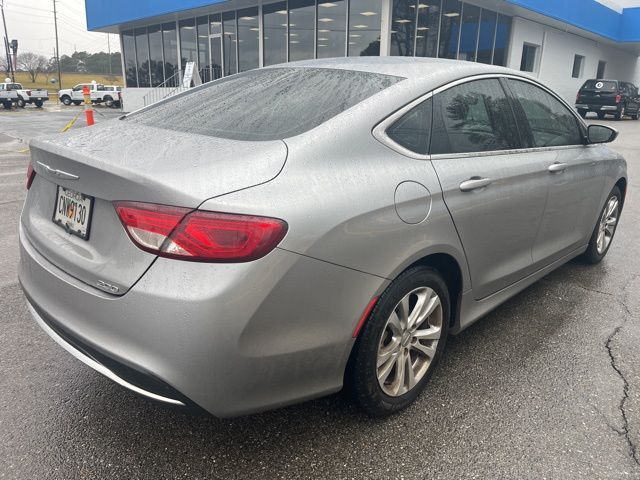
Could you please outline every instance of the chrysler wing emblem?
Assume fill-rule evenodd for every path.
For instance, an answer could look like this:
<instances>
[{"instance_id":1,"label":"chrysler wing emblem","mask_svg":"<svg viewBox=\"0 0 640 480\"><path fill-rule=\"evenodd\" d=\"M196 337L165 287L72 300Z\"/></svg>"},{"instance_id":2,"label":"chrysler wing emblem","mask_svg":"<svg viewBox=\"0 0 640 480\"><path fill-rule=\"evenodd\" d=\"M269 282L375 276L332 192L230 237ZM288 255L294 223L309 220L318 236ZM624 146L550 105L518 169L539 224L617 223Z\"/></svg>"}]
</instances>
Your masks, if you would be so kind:
<instances>
[{"instance_id":1,"label":"chrysler wing emblem","mask_svg":"<svg viewBox=\"0 0 640 480\"><path fill-rule=\"evenodd\" d=\"M79 176L53 168L48 165L44 164L43 162L37 161L37 164L43 168L47 173L54 176L58 178L69 180L78 180Z\"/></svg>"}]
</instances>

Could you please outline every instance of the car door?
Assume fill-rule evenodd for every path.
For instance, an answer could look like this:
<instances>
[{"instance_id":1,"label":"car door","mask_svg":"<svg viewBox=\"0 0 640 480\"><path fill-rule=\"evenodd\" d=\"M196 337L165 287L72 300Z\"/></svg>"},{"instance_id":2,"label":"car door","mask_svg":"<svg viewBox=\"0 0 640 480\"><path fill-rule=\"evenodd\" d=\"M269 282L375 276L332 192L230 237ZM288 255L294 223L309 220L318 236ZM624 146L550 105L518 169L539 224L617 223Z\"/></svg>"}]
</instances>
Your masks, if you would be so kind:
<instances>
[{"instance_id":1,"label":"car door","mask_svg":"<svg viewBox=\"0 0 640 480\"><path fill-rule=\"evenodd\" d=\"M544 214L532 251L533 263L538 267L552 262L588 243L603 194L605 175L602 149L586 144L584 127L570 108L551 92L529 81L510 78L506 82L526 120L526 127L532 137L533 147L532 154L545 161L545 184L549 193Z\"/></svg>"},{"instance_id":2,"label":"car door","mask_svg":"<svg viewBox=\"0 0 640 480\"><path fill-rule=\"evenodd\" d=\"M549 160L529 153L524 149L511 103L498 78L470 80L435 93L432 134L430 151L432 162L440 181L444 198L465 250L475 299L483 298L508 286L532 272L531 250L543 215L547 195L546 170Z\"/></svg>"},{"instance_id":3,"label":"car door","mask_svg":"<svg viewBox=\"0 0 640 480\"><path fill-rule=\"evenodd\" d=\"M84 84L81 84L74 86L72 90L72 100L77 101L81 101L84 99L82 90L84 86Z\"/></svg>"},{"instance_id":4,"label":"car door","mask_svg":"<svg viewBox=\"0 0 640 480\"><path fill-rule=\"evenodd\" d=\"M635 85L631 83L627 83L627 86L629 94L628 105L627 110L629 114L637 115L637 114L640 109L640 100L638 97L638 89Z\"/></svg>"}]
</instances>

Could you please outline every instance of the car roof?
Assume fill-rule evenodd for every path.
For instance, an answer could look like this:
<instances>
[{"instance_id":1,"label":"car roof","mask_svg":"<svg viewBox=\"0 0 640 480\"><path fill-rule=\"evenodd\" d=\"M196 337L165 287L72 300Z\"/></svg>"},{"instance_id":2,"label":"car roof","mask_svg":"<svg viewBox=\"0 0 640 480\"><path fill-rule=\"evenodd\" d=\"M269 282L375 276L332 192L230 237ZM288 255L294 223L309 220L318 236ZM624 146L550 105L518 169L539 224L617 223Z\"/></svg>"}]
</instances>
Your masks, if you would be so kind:
<instances>
[{"instance_id":1,"label":"car roof","mask_svg":"<svg viewBox=\"0 0 640 480\"><path fill-rule=\"evenodd\" d=\"M516 71L502 67L467 61L418 57L381 56L369 57L343 57L315 60L298 61L274 66L268 68L289 66L302 67L329 68L360 71L389 75L401 76L409 79L414 78L423 78L446 73L461 77L475 75L497 73L517 74L521 76L529 76Z\"/></svg>"}]
</instances>

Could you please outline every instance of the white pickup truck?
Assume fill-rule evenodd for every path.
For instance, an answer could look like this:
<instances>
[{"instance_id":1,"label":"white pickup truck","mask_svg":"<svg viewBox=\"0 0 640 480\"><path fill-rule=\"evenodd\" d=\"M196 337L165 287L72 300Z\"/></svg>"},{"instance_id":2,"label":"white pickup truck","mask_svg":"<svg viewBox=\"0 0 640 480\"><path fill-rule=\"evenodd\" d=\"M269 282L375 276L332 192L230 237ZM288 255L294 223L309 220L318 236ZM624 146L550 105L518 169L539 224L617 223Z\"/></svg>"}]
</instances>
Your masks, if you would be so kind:
<instances>
[{"instance_id":1,"label":"white pickup truck","mask_svg":"<svg viewBox=\"0 0 640 480\"><path fill-rule=\"evenodd\" d=\"M11 88L12 83L5 82L0 84L0 102L5 109L11 109L18 100L18 93L16 89Z\"/></svg>"},{"instance_id":2,"label":"white pickup truck","mask_svg":"<svg viewBox=\"0 0 640 480\"><path fill-rule=\"evenodd\" d=\"M63 89L58 92L59 99L63 104L68 106L72 104L79 105L84 102L83 91L83 87L85 86L89 87L90 93L90 99L93 104L103 103L109 107L113 106L116 102L119 102L119 93L116 91L109 91L104 85L93 82L91 83L83 84L79 84L70 89Z\"/></svg>"},{"instance_id":3,"label":"white pickup truck","mask_svg":"<svg viewBox=\"0 0 640 480\"><path fill-rule=\"evenodd\" d=\"M47 90L39 89L25 89L20 83L8 82L6 81L0 84L0 90L13 91L17 92L17 98L15 101L19 107L23 108L27 104L33 103L38 107L42 107L45 101L49 100L49 95Z\"/></svg>"}]
</instances>

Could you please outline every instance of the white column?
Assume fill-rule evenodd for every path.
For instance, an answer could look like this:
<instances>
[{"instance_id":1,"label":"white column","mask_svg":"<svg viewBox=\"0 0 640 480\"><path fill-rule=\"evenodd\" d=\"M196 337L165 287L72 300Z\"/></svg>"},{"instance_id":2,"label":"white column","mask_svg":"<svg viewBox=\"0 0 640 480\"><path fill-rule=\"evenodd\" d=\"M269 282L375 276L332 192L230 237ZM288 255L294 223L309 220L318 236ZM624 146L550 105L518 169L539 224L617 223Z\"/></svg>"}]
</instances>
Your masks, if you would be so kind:
<instances>
[{"instance_id":1,"label":"white column","mask_svg":"<svg viewBox=\"0 0 640 480\"><path fill-rule=\"evenodd\" d=\"M392 21L392 0L382 0L381 11L381 28L380 51L380 56L390 56L390 45Z\"/></svg>"}]
</instances>

